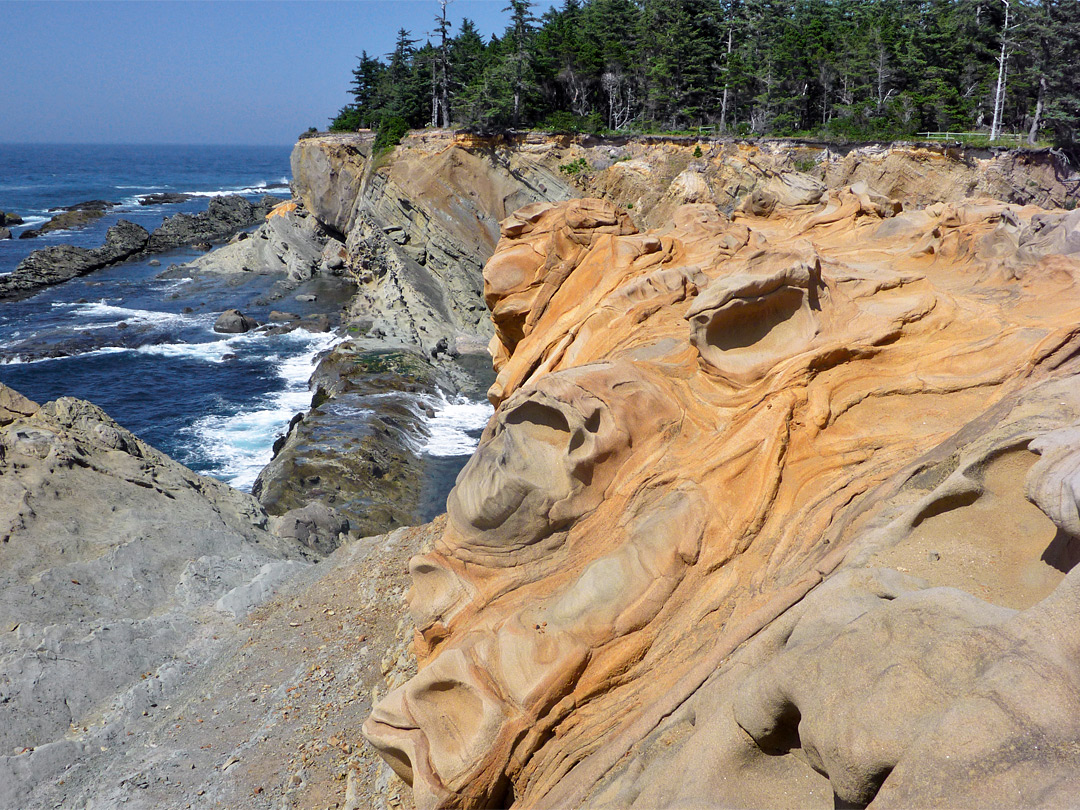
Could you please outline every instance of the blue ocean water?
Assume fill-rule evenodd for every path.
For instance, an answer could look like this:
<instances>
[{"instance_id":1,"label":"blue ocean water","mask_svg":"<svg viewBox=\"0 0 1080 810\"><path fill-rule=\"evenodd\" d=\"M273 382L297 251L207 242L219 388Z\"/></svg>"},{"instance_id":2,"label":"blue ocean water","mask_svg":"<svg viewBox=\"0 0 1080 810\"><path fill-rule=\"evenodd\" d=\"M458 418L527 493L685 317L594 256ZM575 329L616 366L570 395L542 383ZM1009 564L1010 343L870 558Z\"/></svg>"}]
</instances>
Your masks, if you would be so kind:
<instances>
[{"instance_id":1,"label":"blue ocean water","mask_svg":"<svg viewBox=\"0 0 1080 810\"><path fill-rule=\"evenodd\" d=\"M22 301L0 302L0 381L41 403L66 395L93 401L135 434L197 471L249 490L293 415L310 407L308 380L319 355L341 338L333 334L312 333L219 335L212 328L218 314L234 306L264 322L273 307L304 315L341 303L341 283L317 278L291 293L316 293L318 303L298 302L292 294L281 301L266 301L275 277L255 274L185 278L161 274L171 264L182 264L202 254L194 249L181 249L108 268L45 290ZM97 199L121 203L102 219L82 229L55 232L35 239L0 240L0 273L9 272L31 251L52 244L101 245L108 227L122 217L153 231L167 215L204 210L213 194L239 193L254 201L266 193L288 197L289 147L0 145L0 210L20 214L27 223L12 229L16 235L52 216L47 209ZM471 398L433 399L423 441L414 450L426 457L428 473L421 518L426 520L443 511L447 492L475 445L492 409L480 394ZM137 196L160 192L190 192L195 198L178 204L140 206Z\"/></svg>"},{"instance_id":2,"label":"blue ocean water","mask_svg":"<svg viewBox=\"0 0 1080 810\"><path fill-rule=\"evenodd\" d=\"M311 398L306 386L316 355L337 339L334 335L299 332L275 336L251 333L232 337L212 332L217 314L234 305L265 322L271 305L253 303L269 290L275 278L251 274L242 278L160 279L163 268L201 255L193 249L155 256L162 266L150 266L150 257L99 271L16 302L0 302L0 381L41 403L67 394L92 401L133 432L192 468L247 489L269 457L272 444L294 413L307 409ZM213 194L241 193L253 200L268 192L288 197L289 147L0 145L0 210L18 213L28 221L15 234L50 217L47 209L98 198L123 203L98 222L79 230L61 231L34 239L0 241L0 272L9 272L31 251L52 244L101 245L107 227L122 217L152 230L168 215L204 210ZM161 191L187 192L198 196L181 204L140 206L136 195ZM281 307L306 315L305 304L291 300Z\"/></svg>"},{"instance_id":3,"label":"blue ocean water","mask_svg":"<svg viewBox=\"0 0 1080 810\"><path fill-rule=\"evenodd\" d=\"M223 193L239 193L255 200L265 192L288 197L290 146L241 146L0 144L0 210L21 215L26 224L10 228L16 239L0 241L0 273L9 272L33 250L53 244L70 244L94 248L103 242L106 229L122 217L153 231L165 217L182 211L192 213L205 209L210 196ZM41 224L53 216L48 209L73 205L90 199L121 203L97 222L83 229L54 232L35 239L17 239L24 230ZM140 206L138 196L165 192L196 194L193 199L181 204Z\"/></svg>"}]
</instances>

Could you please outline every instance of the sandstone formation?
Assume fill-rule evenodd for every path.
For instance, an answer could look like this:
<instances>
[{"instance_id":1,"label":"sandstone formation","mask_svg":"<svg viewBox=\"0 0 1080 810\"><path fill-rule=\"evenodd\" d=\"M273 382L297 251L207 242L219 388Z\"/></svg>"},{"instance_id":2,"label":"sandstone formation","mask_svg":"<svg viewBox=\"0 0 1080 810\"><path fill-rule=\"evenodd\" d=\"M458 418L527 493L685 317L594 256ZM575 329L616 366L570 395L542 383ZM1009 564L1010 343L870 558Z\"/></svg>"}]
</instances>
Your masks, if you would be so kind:
<instances>
[{"instance_id":1,"label":"sandstone formation","mask_svg":"<svg viewBox=\"0 0 1080 810\"><path fill-rule=\"evenodd\" d=\"M1077 763L1076 565L1080 552L1075 486L1080 398L1075 392L1077 214L1002 203L1062 203L1074 180L1046 153L955 153L916 148L828 150L821 146L519 136L505 141L427 131L376 157L368 134L306 138L293 153L297 198L236 244L198 260L200 270L312 274L303 296L338 274L359 284L342 342L319 363L312 411L295 420L257 484L261 503L176 467L89 406L65 400L39 408L0 387L0 483L13 531L0 550L0 572L13 571L10 637L1 646L0 714L14 705L15 723L0 722L0 806L351 808L468 807L1053 806L1075 803ZM441 516L428 525L360 538L415 519L425 472L412 449L424 436L417 394L475 384L470 351L494 336L496 414ZM606 198L550 205L582 194ZM585 172L559 169L584 157ZM965 201L970 189L998 198Z\"/></svg>"},{"instance_id":2,"label":"sandstone formation","mask_svg":"<svg viewBox=\"0 0 1080 810\"><path fill-rule=\"evenodd\" d=\"M728 216L712 204L680 204L662 228L641 232L618 206L600 199L528 206L503 222L501 244L484 271L498 378L488 394L498 409L448 501L448 523L410 567L419 674L380 701L364 733L413 789L418 807L538 807L893 806L1072 805L1080 771L1080 637L1071 618L1080 607L1075 436L1080 417L1075 216L983 199L910 211L862 183L834 190L778 174Z\"/></svg>"}]
</instances>

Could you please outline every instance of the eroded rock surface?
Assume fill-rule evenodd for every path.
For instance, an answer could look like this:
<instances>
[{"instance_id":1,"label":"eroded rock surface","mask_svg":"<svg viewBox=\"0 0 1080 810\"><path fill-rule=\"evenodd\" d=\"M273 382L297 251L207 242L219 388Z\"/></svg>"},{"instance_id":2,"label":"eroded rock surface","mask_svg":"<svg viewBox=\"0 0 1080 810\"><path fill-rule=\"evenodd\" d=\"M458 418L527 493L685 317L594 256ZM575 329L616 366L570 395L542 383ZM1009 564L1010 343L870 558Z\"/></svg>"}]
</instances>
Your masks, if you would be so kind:
<instances>
[{"instance_id":1,"label":"eroded rock surface","mask_svg":"<svg viewBox=\"0 0 1080 810\"><path fill-rule=\"evenodd\" d=\"M504 221L500 245L484 271L498 378L488 393L497 411L449 499L446 529L410 566L419 674L378 703L363 730L414 792L418 808L828 806L1071 805L1080 759L1074 740L1080 711L1077 544L1074 432L1080 420L1076 260L1072 215L986 200L936 204L911 212L863 182L837 189L777 174L727 216L714 204L675 205L665 227L641 233L621 207L599 200L532 204Z\"/></svg>"},{"instance_id":2,"label":"eroded rock surface","mask_svg":"<svg viewBox=\"0 0 1080 810\"><path fill-rule=\"evenodd\" d=\"M128 744L128 732L143 717L157 713L189 670L214 656L236 619L273 596L276 586L318 557L307 544L268 533L266 514L252 497L195 474L146 445L91 404L66 398L38 407L0 385L0 807L43 806L41 795L72 765L94 752Z\"/></svg>"}]
</instances>

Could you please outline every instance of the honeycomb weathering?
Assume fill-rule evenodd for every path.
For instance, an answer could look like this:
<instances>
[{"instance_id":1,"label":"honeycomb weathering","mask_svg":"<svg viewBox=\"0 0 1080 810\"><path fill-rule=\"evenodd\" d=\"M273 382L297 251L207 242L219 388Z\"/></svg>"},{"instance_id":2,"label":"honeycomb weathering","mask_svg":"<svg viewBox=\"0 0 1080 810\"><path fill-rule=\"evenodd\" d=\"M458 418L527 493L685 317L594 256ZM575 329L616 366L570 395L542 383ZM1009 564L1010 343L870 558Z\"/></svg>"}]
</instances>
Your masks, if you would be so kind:
<instances>
[{"instance_id":1,"label":"honeycomb weathering","mask_svg":"<svg viewBox=\"0 0 1080 810\"><path fill-rule=\"evenodd\" d=\"M1067 804L1079 774L1080 630L1065 618L1080 608L1075 539L1080 395L1075 393L1078 305L1075 215L979 200L910 211L859 186L801 197L760 195L730 219L710 205L684 205L665 228L640 234L625 213L598 199L528 206L502 223L503 238L484 273L495 328L495 414L450 497L446 531L410 568L419 674L379 702L363 730L413 790L419 807L591 807L832 806L832 801L885 806L1001 803L1005 786L1024 786L1023 804ZM942 512L1012 502L987 482L996 459L1018 451L1043 458L1025 474L1032 500L1058 528L1058 553L1033 551L1004 603L986 599L993 586L953 559L949 536L932 533ZM1005 477L1021 498L1026 482ZM984 541L971 520L973 548Z\"/></svg>"}]
</instances>

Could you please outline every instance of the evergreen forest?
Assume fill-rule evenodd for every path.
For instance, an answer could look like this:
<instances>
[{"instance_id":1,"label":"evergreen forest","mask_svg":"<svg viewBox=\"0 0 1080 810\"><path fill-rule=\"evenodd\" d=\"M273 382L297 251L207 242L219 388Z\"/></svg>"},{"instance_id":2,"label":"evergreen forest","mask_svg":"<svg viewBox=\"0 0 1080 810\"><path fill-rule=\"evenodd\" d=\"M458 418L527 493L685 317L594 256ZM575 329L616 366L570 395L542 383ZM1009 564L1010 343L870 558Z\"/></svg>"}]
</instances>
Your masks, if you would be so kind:
<instances>
[{"instance_id":1,"label":"evergreen forest","mask_svg":"<svg viewBox=\"0 0 1080 810\"><path fill-rule=\"evenodd\" d=\"M507 0L505 33L486 40L467 18L454 30L447 16L448 0L436 0L432 36L423 42L402 28L392 53L379 57L363 52L353 73L351 100L332 121L330 128L341 132L371 126L393 142L406 127L459 126L482 132L530 126L563 131L701 132L740 136L810 136L841 140L898 139L929 132L986 133L987 137L1075 144L1080 126L1080 0L568 0L538 17L529 0Z\"/></svg>"}]
</instances>

